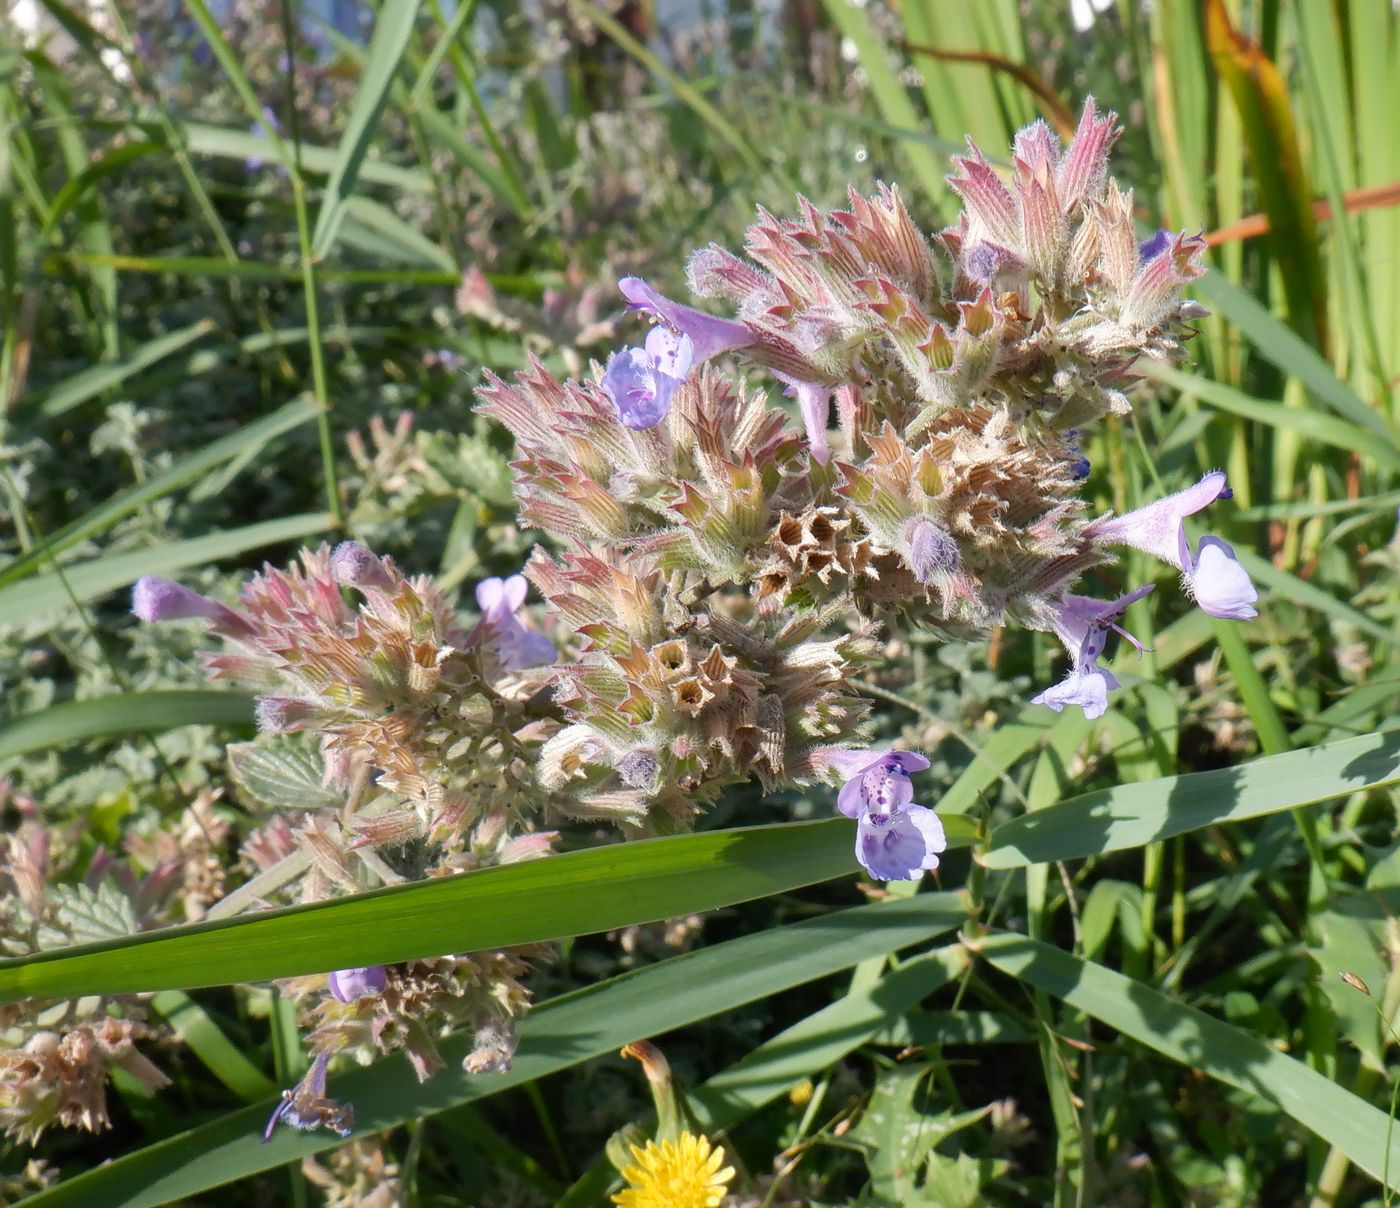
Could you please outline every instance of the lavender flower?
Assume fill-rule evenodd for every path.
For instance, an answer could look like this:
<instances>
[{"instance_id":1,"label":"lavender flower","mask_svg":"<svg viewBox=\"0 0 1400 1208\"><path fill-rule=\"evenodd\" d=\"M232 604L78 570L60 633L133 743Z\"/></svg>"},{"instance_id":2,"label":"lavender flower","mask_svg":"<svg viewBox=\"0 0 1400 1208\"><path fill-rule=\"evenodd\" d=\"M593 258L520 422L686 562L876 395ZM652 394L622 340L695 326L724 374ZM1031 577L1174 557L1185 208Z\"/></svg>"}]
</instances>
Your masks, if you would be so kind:
<instances>
[{"instance_id":1,"label":"lavender flower","mask_svg":"<svg viewBox=\"0 0 1400 1208\"><path fill-rule=\"evenodd\" d=\"M953 574L959 569L961 558L956 540L943 528L928 516L921 516L911 521L907 529L909 552L909 565L916 579L925 584L929 584L939 577Z\"/></svg>"},{"instance_id":2,"label":"lavender flower","mask_svg":"<svg viewBox=\"0 0 1400 1208\"><path fill-rule=\"evenodd\" d=\"M871 810L881 813L897 812L912 802L913 792L910 776L913 772L927 770L930 766L928 759L915 752L904 750L880 751L843 751L830 753L829 762L848 777L838 796L837 807L845 816L854 819Z\"/></svg>"},{"instance_id":3,"label":"lavender flower","mask_svg":"<svg viewBox=\"0 0 1400 1208\"><path fill-rule=\"evenodd\" d=\"M938 854L946 849L946 837L934 811L914 803L910 773L928 769L930 761L913 751L893 750L885 752L853 751L832 752L827 760L849 777L838 796L838 809L845 815L858 821L855 850L858 861L875 878L883 881L912 879L938 866Z\"/></svg>"},{"instance_id":4,"label":"lavender flower","mask_svg":"<svg viewBox=\"0 0 1400 1208\"><path fill-rule=\"evenodd\" d=\"M750 345L756 342L757 337L745 324L720 318L675 302L663 296L641 278L627 277L619 281L619 288L632 307L648 313L678 334L690 339L695 364L702 363L725 351Z\"/></svg>"},{"instance_id":5,"label":"lavender flower","mask_svg":"<svg viewBox=\"0 0 1400 1208\"><path fill-rule=\"evenodd\" d=\"M515 614L523 604L528 588L524 577L517 574L503 580L495 577L483 580L476 587L476 601L482 612L482 621L491 628L495 646L503 665L510 670L520 670L552 662L557 653L553 644L543 635L525 628Z\"/></svg>"},{"instance_id":6,"label":"lavender flower","mask_svg":"<svg viewBox=\"0 0 1400 1208\"><path fill-rule=\"evenodd\" d=\"M1253 605L1259 596L1247 573L1238 561L1231 546L1220 538L1208 534L1199 540L1197 554L1193 557L1183 527L1180 540L1180 557L1189 593L1199 606L1209 615L1223 619L1246 620L1259 615Z\"/></svg>"},{"instance_id":7,"label":"lavender flower","mask_svg":"<svg viewBox=\"0 0 1400 1208\"><path fill-rule=\"evenodd\" d=\"M1072 659L1070 672L1064 680L1032 698L1032 704L1044 704L1059 713L1067 705L1079 705L1088 719L1098 718L1106 711L1108 692L1120 686L1112 672L1098 665L1098 658L1104 653L1108 631L1117 632L1136 647L1141 655L1144 649L1138 641L1117 623L1129 606L1154 589L1147 584L1110 603L1068 594L1052 620L1052 628L1064 644Z\"/></svg>"},{"instance_id":8,"label":"lavender flower","mask_svg":"<svg viewBox=\"0 0 1400 1208\"><path fill-rule=\"evenodd\" d=\"M365 546L355 541L345 541L336 546L330 557L330 572L335 581L342 585L356 587L364 586L383 587L391 583L391 577L384 566L383 561Z\"/></svg>"},{"instance_id":9,"label":"lavender flower","mask_svg":"<svg viewBox=\"0 0 1400 1208\"><path fill-rule=\"evenodd\" d=\"M827 434L830 401L832 388L819 382L800 380L775 371L774 376L788 387L787 392L796 398L800 414L808 437L811 456L817 461L825 463L831 457Z\"/></svg>"},{"instance_id":10,"label":"lavender flower","mask_svg":"<svg viewBox=\"0 0 1400 1208\"><path fill-rule=\"evenodd\" d=\"M1144 263L1158 256L1172 245L1174 236L1171 232L1164 228L1159 228L1153 236L1139 244L1139 260Z\"/></svg>"},{"instance_id":11,"label":"lavender flower","mask_svg":"<svg viewBox=\"0 0 1400 1208\"><path fill-rule=\"evenodd\" d=\"M601 383L617 409L621 423L630 428L640 430L656 426L668 413L674 393L683 383L694 361L692 342L688 336L676 334L665 328L655 328L648 335L644 347L630 347L617 352L610 358Z\"/></svg>"},{"instance_id":12,"label":"lavender flower","mask_svg":"<svg viewBox=\"0 0 1400 1208\"><path fill-rule=\"evenodd\" d=\"M326 1095L326 1077L329 1054L323 1051L317 1054L307 1074L295 1088L283 1091L282 1100L269 1118L263 1137L264 1143L269 1142L278 1123L284 1121L297 1129L306 1130L328 1127L343 1137L354 1131L354 1110L351 1104L342 1104Z\"/></svg>"},{"instance_id":13,"label":"lavender flower","mask_svg":"<svg viewBox=\"0 0 1400 1208\"><path fill-rule=\"evenodd\" d=\"M246 635L252 631L247 622L232 609L176 582L160 576L148 575L138 580L133 589L131 612L146 623L159 623L176 620L197 619L208 620L217 629L232 636Z\"/></svg>"},{"instance_id":14,"label":"lavender flower","mask_svg":"<svg viewBox=\"0 0 1400 1208\"><path fill-rule=\"evenodd\" d=\"M934 811L917 804L909 804L902 811L886 814L870 812L861 815L858 824L856 858L874 879L885 881L918 879L923 871L935 871L939 864L938 856L947 846L944 830Z\"/></svg>"},{"instance_id":15,"label":"lavender flower","mask_svg":"<svg viewBox=\"0 0 1400 1208\"><path fill-rule=\"evenodd\" d=\"M1190 487L1120 517L1111 517L1095 522L1087 533L1097 544L1125 544L1149 553L1182 571L1188 593L1210 615L1226 619L1248 619L1258 614L1252 606L1258 594L1229 545L1215 536L1202 537L1194 556L1185 532L1184 519L1219 499L1231 499L1224 472L1212 471Z\"/></svg>"},{"instance_id":16,"label":"lavender flower","mask_svg":"<svg viewBox=\"0 0 1400 1208\"><path fill-rule=\"evenodd\" d=\"M332 972L328 975L327 987L331 995L340 1002L347 1003L364 996L378 994L384 990L386 983L386 969L381 965L352 968Z\"/></svg>"}]
</instances>

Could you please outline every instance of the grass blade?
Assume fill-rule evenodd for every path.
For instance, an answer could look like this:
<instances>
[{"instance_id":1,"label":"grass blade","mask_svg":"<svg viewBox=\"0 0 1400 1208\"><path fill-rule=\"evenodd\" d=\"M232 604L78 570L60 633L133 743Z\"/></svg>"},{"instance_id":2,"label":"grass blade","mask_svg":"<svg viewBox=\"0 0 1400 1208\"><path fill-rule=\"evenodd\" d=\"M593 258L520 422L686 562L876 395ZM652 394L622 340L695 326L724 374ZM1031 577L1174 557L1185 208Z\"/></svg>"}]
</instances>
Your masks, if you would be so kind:
<instances>
[{"instance_id":1,"label":"grass blade","mask_svg":"<svg viewBox=\"0 0 1400 1208\"><path fill-rule=\"evenodd\" d=\"M254 453L270 441L316 416L320 409L311 401L299 400L288 404L265 418L215 441L202 450L160 473L118 494L99 507L53 533L39 546L0 569L0 587L26 577L51 560L54 555L104 531L142 506L198 478L222 463Z\"/></svg>"},{"instance_id":2,"label":"grass blade","mask_svg":"<svg viewBox=\"0 0 1400 1208\"><path fill-rule=\"evenodd\" d=\"M440 1046L447 1068L420 1085L407 1063L397 1055L331 1080L330 1093L355 1102L360 1135L367 1135L462 1104L476 1101L616 1050L623 1044L669 1031L847 968L869 958L925 942L960 925L965 917L965 900L957 894L933 894L863 906L728 941L548 1002L531 1012L519 1025L520 1046L512 1068L507 1074L470 1076L459 1067L470 1046L470 1037L451 1037ZM342 1144L334 1134L282 1130L264 1145L260 1135L273 1104L269 1100L120 1158L27 1199L28 1208L153 1208Z\"/></svg>"},{"instance_id":3,"label":"grass blade","mask_svg":"<svg viewBox=\"0 0 1400 1208\"><path fill-rule=\"evenodd\" d=\"M1253 760L1240 766L1180 775L1096 791L1011 820L993 831L983 861L988 868L1005 869L1124 850L1222 822L1233 822L1305 806L1400 781L1400 729Z\"/></svg>"},{"instance_id":4,"label":"grass blade","mask_svg":"<svg viewBox=\"0 0 1400 1208\"><path fill-rule=\"evenodd\" d=\"M300 540L329 529L329 517L324 513L308 513L267 521L236 529L120 554L111 554L62 567L62 571L43 574L0 588L0 624L42 628L53 623L54 615L70 607L76 597L79 604L131 584L144 574L172 574L178 571L237 556L267 546Z\"/></svg>"},{"instance_id":5,"label":"grass blade","mask_svg":"<svg viewBox=\"0 0 1400 1208\"><path fill-rule=\"evenodd\" d=\"M312 236L312 255L322 260L334 245L394 79L412 33L419 9L418 0L399 0L381 6L368 48L366 61L346 127L342 136Z\"/></svg>"},{"instance_id":6,"label":"grass blade","mask_svg":"<svg viewBox=\"0 0 1400 1208\"><path fill-rule=\"evenodd\" d=\"M48 418L59 416L121 384L134 375L183 349L212 332L215 326L211 320L205 319L194 324L151 341L118 360L101 363L74 375L30 404Z\"/></svg>"},{"instance_id":7,"label":"grass blade","mask_svg":"<svg viewBox=\"0 0 1400 1208\"><path fill-rule=\"evenodd\" d=\"M163 930L0 962L0 1002L31 996L62 997L221 985L560 939L721 907L843 876L855 871L851 824L839 819L735 829L618 844L442 879L405 884L331 901Z\"/></svg>"},{"instance_id":8,"label":"grass blade","mask_svg":"<svg viewBox=\"0 0 1400 1208\"><path fill-rule=\"evenodd\" d=\"M31 752L67 746L90 739L138 733L152 733L192 724L247 727L252 723L253 698L247 694L217 690L186 690L131 693L63 703L17 718L0 728L0 761Z\"/></svg>"},{"instance_id":9,"label":"grass blade","mask_svg":"<svg viewBox=\"0 0 1400 1208\"><path fill-rule=\"evenodd\" d=\"M1171 999L1148 986L1091 962L1083 961L1050 946L1010 933L995 933L975 941L974 950L1000 971L1045 991L1159 1053L1232 1086L1267 1099L1305 1127L1343 1151L1358 1166L1380 1180L1387 1169L1400 1173L1400 1137L1389 1138L1388 1116L1313 1069L1280 1052L1256 1036Z\"/></svg>"}]
</instances>

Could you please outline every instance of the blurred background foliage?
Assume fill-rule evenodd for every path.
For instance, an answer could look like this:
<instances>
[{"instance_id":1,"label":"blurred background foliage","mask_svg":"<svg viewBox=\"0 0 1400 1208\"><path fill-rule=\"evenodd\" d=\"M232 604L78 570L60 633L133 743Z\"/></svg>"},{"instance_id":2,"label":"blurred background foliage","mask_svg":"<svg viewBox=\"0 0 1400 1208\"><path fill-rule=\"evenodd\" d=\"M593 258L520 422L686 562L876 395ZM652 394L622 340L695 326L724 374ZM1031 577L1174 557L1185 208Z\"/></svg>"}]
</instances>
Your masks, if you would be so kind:
<instances>
[{"instance_id":1,"label":"blurred background foliage","mask_svg":"<svg viewBox=\"0 0 1400 1208\"><path fill-rule=\"evenodd\" d=\"M1177 371L1147 366L1133 417L1109 423L1086 445L1094 504L1123 511L1206 467L1226 467L1237 496L1232 535L1268 600L1259 621L1237 631L1135 605L1133 629L1154 649L1145 668L1119 660L1127 692L1100 725L1021 706L1055 654L1040 634L971 649L895 634L887 668L871 681L887 733L933 754L935 784L984 823L1090 789L1215 768L1385 729L1400 697L1396 514L1400 499L1400 24L1390 0L901 0L717 0L696 3L392 0L376 5L255 0L15 0L0 23L0 631L0 810L70 826L73 874L227 780L228 705L205 693L173 720L132 721L135 697L195 682L196 635L127 625L124 589L143 573L169 573L216 594L303 544L350 535L454 586L517 569L533 539L514 525L507 440L470 409L484 369L510 373L530 349L558 372L581 372L614 344L618 277L635 271L682 295L685 254L711 240L737 245L756 204L786 215L798 192L827 207L879 180L899 182L917 220L935 231L957 212L942 176L966 133L1001 163L1015 129L1040 116L1066 135L1086 94L1123 116L1116 175L1132 186L1143 228L1204 229L1213 246L1195 362ZM918 1008L901 1009L758 1106L730 1142L776 1203L1367 1203L1381 1192L1274 1091L1221 1084L1212 1046L1174 1055L994 958ZM1342 796L1319 812L1203 827L1115 855L999 872L950 858L943 885L972 882L994 918L1226 1021L1386 1109L1390 1034L1377 1023L1400 1005L1395 813L1384 789ZM387 1143L418 1203L583 1203L603 1140L643 1108L636 1074L607 1059L410 1125ZM538 987L542 995L860 898L849 884L574 946ZM676 1032L664 1045L684 1083L697 1084L778 1030L869 990L884 961ZM183 1059L174 1094L153 1104L127 1094L107 1138L45 1137L41 1154L69 1174L221 1114L239 1101L201 1054ZM272 1076L265 993L210 995L209 1019ZM828 812L825 800L722 806L715 824ZM266 1175L261 1203L322 1193ZM1336 978L1348 969L1367 979L1375 1005ZM29 1153L12 1148L0 1170L20 1172Z\"/></svg>"}]
</instances>

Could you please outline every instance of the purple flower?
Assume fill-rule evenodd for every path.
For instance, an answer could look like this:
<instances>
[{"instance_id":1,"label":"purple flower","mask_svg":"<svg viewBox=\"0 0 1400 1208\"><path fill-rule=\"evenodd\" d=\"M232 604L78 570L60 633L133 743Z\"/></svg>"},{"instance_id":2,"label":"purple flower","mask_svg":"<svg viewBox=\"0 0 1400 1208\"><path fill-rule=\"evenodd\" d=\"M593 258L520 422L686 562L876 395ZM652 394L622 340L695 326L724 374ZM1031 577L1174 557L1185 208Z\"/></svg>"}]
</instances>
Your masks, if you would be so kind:
<instances>
[{"instance_id":1,"label":"purple flower","mask_svg":"<svg viewBox=\"0 0 1400 1208\"><path fill-rule=\"evenodd\" d=\"M944 830L933 810L917 804L909 804L901 811L889 814L870 812L862 814L858 822L856 858L874 879L885 881L918 879L923 872L936 870L939 864L938 856L947 846Z\"/></svg>"},{"instance_id":2,"label":"purple flower","mask_svg":"<svg viewBox=\"0 0 1400 1208\"><path fill-rule=\"evenodd\" d=\"M893 750L884 752L862 751L833 751L827 757L830 763L848 777L838 796L838 810L858 822L855 850L858 861L874 878L885 881L915 879L924 871L938 868L938 854L946 849L944 831L933 811L914 802L910 773L928 769L930 761L913 751Z\"/></svg>"},{"instance_id":3,"label":"purple flower","mask_svg":"<svg viewBox=\"0 0 1400 1208\"><path fill-rule=\"evenodd\" d=\"M133 589L131 610L142 622L153 623L191 619L208 620L219 631L235 636L251 634L252 628L247 621L232 609L176 582L160 576L148 575L138 580Z\"/></svg>"},{"instance_id":4,"label":"purple flower","mask_svg":"<svg viewBox=\"0 0 1400 1208\"><path fill-rule=\"evenodd\" d=\"M639 277L625 277L618 282L619 288L631 307L648 313L678 334L690 338L695 363L703 363L722 352L755 343L758 337L743 323L723 319L675 302L663 296Z\"/></svg>"},{"instance_id":5,"label":"purple flower","mask_svg":"<svg viewBox=\"0 0 1400 1208\"><path fill-rule=\"evenodd\" d=\"M556 655L555 647L544 635L526 629L515 614L523 604L528 588L524 577L517 574L503 580L495 577L483 580L476 587L476 601L482 612L482 622L490 627L496 648L503 666L509 670L519 670L552 662Z\"/></svg>"},{"instance_id":6,"label":"purple flower","mask_svg":"<svg viewBox=\"0 0 1400 1208\"><path fill-rule=\"evenodd\" d=\"M811 455L815 460L824 463L830 459L830 452L827 433L832 388L817 382L796 379L774 370L774 376L788 388L787 392L796 398L799 410L808 438Z\"/></svg>"},{"instance_id":7,"label":"purple flower","mask_svg":"<svg viewBox=\"0 0 1400 1208\"><path fill-rule=\"evenodd\" d=\"M328 989L331 995L342 1003L349 1003L360 997L379 993L384 990L386 983L386 972L383 965L352 968L332 972L328 976Z\"/></svg>"},{"instance_id":8,"label":"purple flower","mask_svg":"<svg viewBox=\"0 0 1400 1208\"><path fill-rule=\"evenodd\" d=\"M910 773L929 769L930 764L927 758L915 752L903 750L877 751L832 751L828 761L848 778L838 794L837 807L846 816L854 819L871 810L881 813L895 812L910 804L914 798Z\"/></svg>"},{"instance_id":9,"label":"purple flower","mask_svg":"<svg viewBox=\"0 0 1400 1208\"><path fill-rule=\"evenodd\" d=\"M648 334L644 347L630 347L617 352L610 358L601 383L617 410L621 422L627 427L639 430L656 426L668 413L674 393L683 383L693 363L693 349L689 337L657 327Z\"/></svg>"},{"instance_id":10,"label":"purple flower","mask_svg":"<svg viewBox=\"0 0 1400 1208\"><path fill-rule=\"evenodd\" d=\"M279 1122L283 1121L301 1130L310 1130L327 1126L344 1138L354 1131L354 1113L352 1105L340 1103L326 1096L326 1076L329 1054L323 1051L317 1054L307 1074L294 1089L283 1092L281 1101L270 1117L264 1133L263 1142L269 1142Z\"/></svg>"},{"instance_id":11,"label":"purple flower","mask_svg":"<svg viewBox=\"0 0 1400 1208\"><path fill-rule=\"evenodd\" d=\"M1200 538L1196 555L1193 556L1182 527L1180 554L1189 592L1199 606L1209 615L1222 619L1247 620L1259 615L1253 605L1259 596L1247 573L1237 560L1232 547L1222 539L1209 535Z\"/></svg>"},{"instance_id":12,"label":"purple flower","mask_svg":"<svg viewBox=\"0 0 1400 1208\"><path fill-rule=\"evenodd\" d=\"M1139 257L1141 262L1145 262L1154 258L1169 248L1173 241L1173 233L1164 228L1159 228L1153 236L1139 244Z\"/></svg>"},{"instance_id":13,"label":"purple flower","mask_svg":"<svg viewBox=\"0 0 1400 1208\"><path fill-rule=\"evenodd\" d=\"M1088 719L1098 718L1106 711L1108 692L1120 686L1112 673L1097 663L1104 651L1109 630L1117 632L1143 653L1142 645L1117 623L1129 606L1152 591L1152 585L1146 585L1110 603L1068 594L1052 621L1054 630L1069 652L1072 661L1070 671L1064 680L1032 698L1032 704L1043 704L1060 713L1066 705L1079 705Z\"/></svg>"},{"instance_id":14,"label":"purple flower","mask_svg":"<svg viewBox=\"0 0 1400 1208\"><path fill-rule=\"evenodd\" d=\"M1086 532L1098 544L1127 544L1161 559L1182 572L1188 593L1210 615L1226 619L1247 619L1258 614L1252 606L1258 594L1228 543L1210 535L1202 538L1193 556L1183 520L1219 499L1231 498L1224 473L1215 470L1190 487L1120 517L1111 517L1095 522Z\"/></svg>"}]
</instances>

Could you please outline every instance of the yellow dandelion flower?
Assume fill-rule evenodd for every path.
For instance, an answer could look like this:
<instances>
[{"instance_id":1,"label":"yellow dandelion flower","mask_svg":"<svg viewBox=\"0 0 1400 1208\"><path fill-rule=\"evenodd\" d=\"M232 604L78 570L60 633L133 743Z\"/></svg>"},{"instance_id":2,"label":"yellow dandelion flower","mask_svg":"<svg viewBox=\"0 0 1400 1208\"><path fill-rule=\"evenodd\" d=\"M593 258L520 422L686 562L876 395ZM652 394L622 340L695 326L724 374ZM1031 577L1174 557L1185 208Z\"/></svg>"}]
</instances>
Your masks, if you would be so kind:
<instances>
[{"instance_id":1,"label":"yellow dandelion flower","mask_svg":"<svg viewBox=\"0 0 1400 1208\"><path fill-rule=\"evenodd\" d=\"M726 1185L736 1176L733 1166L720 1167L725 1157L723 1147L713 1147L706 1137L683 1132L676 1141L648 1141L645 1147L630 1146L635 1164L623 1168L622 1175L630 1186L612 1198L613 1203L624 1208L718 1208L726 1194Z\"/></svg>"}]
</instances>

